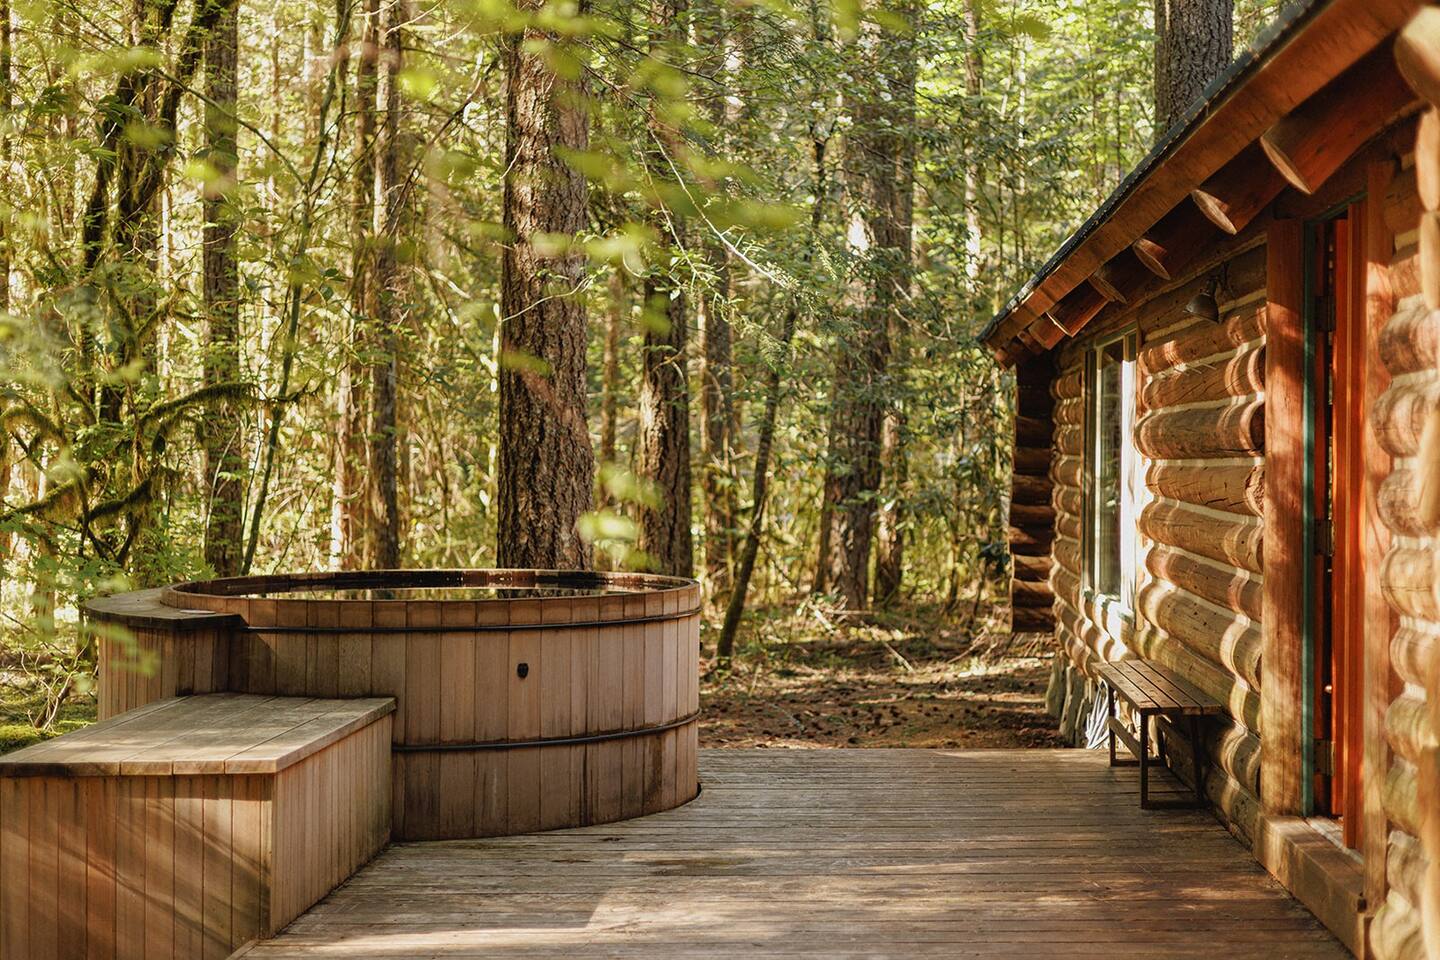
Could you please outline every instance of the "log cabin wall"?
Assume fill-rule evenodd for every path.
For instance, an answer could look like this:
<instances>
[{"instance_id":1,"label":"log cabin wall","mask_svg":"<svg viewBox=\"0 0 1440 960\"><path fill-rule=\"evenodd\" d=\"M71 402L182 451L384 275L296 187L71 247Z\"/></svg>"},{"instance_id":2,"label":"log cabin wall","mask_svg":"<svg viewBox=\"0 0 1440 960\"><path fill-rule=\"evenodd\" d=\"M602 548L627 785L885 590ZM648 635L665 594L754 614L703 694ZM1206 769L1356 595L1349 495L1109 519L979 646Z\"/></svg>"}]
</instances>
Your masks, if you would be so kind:
<instances>
[{"instance_id":1,"label":"log cabin wall","mask_svg":"<svg viewBox=\"0 0 1440 960\"><path fill-rule=\"evenodd\" d=\"M1388 619L1388 643L1366 643L1373 654L1367 668L1379 674L1376 692L1383 733L1377 785L1383 811L1384 854L1377 866L1383 865L1368 942L1373 955L1381 960L1421 960L1440 955L1440 764L1436 760L1440 715L1440 608L1436 571L1440 556L1440 518L1436 515L1435 484L1440 477L1433 453L1440 422L1440 297L1422 290L1422 277L1435 276L1440 252L1424 234L1436 215L1423 208L1416 185L1416 166L1440 168L1440 158L1433 149L1424 157L1406 157L1386 194L1384 218L1390 252L1388 302L1394 309L1380 332L1377 354L1389 383L1370 409L1370 429L1390 463L1376 494L1376 510L1388 544L1379 573L1380 589L1393 614Z\"/></svg>"},{"instance_id":2,"label":"log cabin wall","mask_svg":"<svg viewBox=\"0 0 1440 960\"><path fill-rule=\"evenodd\" d=\"M1036 357L1016 370L1016 407L1010 518L1008 537L1012 562L1012 632L1049 632L1053 630L1052 593L1048 582L1051 568L1050 553L1054 516L1051 507L1051 480L1049 474L1052 439L1052 404L1049 391L1054 369L1048 357Z\"/></svg>"},{"instance_id":3,"label":"log cabin wall","mask_svg":"<svg viewBox=\"0 0 1440 960\"><path fill-rule=\"evenodd\" d=\"M1053 386L1056 432L1051 471L1056 520L1052 575L1058 644L1066 654L1062 680L1061 733L1072 742L1082 742L1097 692L1096 676L1099 664L1138 655L1177 672L1228 705L1229 715L1206 730L1209 792L1235 832L1251 841L1259 811L1260 512L1263 486L1265 261L1262 226L1237 237L1225 237L1187 273L1156 285L1134 304L1114 305L1095 320L1093 332L1059 349L1059 371ZM1139 555L1134 609L1128 619L1099 606L1085 589L1086 364L1095 344L1129 327L1137 330L1135 444L1145 482L1139 493ZM1219 323L1191 317L1185 305L1218 277ZM1171 739L1173 761L1187 776L1191 762L1180 737Z\"/></svg>"}]
</instances>

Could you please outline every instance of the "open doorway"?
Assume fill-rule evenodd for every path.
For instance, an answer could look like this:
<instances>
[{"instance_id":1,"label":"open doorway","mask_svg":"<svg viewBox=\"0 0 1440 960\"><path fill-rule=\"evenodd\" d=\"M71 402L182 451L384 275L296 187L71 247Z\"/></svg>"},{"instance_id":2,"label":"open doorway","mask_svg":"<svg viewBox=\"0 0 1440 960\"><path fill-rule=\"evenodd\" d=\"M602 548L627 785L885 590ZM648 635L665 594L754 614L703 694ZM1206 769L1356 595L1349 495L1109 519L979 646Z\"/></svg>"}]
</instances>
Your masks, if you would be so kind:
<instances>
[{"instance_id":1,"label":"open doorway","mask_svg":"<svg viewBox=\"0 0 1440 960\"><path fill-rule=\"evenodd\" d=\"M1312 748L1309 767L1310 811L1333 822L1336 839L1352 849L1358 846L1361 803L1363 601L1362 527L1364 482L1362 441L1363 411L1359 396L1364 362L1364 287L1361 269L1358 204L1310 226L1310 322L1315 333L1311 391L1314 428L1311 543L1314 567L1309 647Z\"/></svg>"}]
</instances>

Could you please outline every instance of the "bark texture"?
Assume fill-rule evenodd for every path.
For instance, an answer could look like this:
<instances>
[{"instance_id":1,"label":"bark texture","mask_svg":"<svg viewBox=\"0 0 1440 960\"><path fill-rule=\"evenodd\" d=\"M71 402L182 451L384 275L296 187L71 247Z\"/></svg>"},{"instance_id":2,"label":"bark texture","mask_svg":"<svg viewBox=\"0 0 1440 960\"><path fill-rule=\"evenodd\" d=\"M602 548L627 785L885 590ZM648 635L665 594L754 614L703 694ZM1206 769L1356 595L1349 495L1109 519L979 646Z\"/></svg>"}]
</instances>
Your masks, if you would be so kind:
<instances>
[{"instance_id":1,"label":"bark texture","mask_svg":"<svg viewBox=\"0 0 1440 960\"><path fill-rule=\"evenodd\" d=\"M205 114L206 158L215 178L205 189L202 267L205 312L208 320L208 340L204 371L205 381L212 385L237 381L240 373L239 338L239 280L235 241L239 220L230 198L237 171L236 81L238 40L238 22L234 3L228 4L206 41L204 77L206 97ZM241 412L235 404L220 401L203 431L204 474L211 495L204 550L206 561L218 576L238 575L243 562L243 515L245 458Z\"/></svg>"},{"instance_id":2,"label":"bark texture","mask_svg":"<svg viewBox=\"0 0 1440 960\"><path fill-rule=\"evenodd\" d=\"M585 150L588 145L588 116L580 101L581 88L551 71L542 52L527 49L526 45L542 36L529 30L507 43L505 224L512 236L502 262L502 344L499 415L498 559L501 567L590 568L592 553L577 531L578 518L591 509L594 483L594 456L586 423L586 318L579 292L585 266L579 251L555 253L537 248L534 237L546 234L575 235L585 227L587 187L582 176L558 157L556 150ZM541 0L526 0L520 9L539 9Z\"/></svg>"},{"instance_id":3,"label":"bark texture","mask_svg":"<svg viewBox=\"0 0 1440 960\"><path fill-rule=\"evenodd\" d=\"M373 248L374 196L374 149L379 38L379 0L365 0L360 7L360 42L355 60L354 99L355 104L354 155L351 202L351 266L349 350L341 368L337 394L337 433L332 516L331 562L337 568L363 568L370 563L365 541L370 527L366 483L368 455L367 420L369 401L366 356L373 320L369 313L371 300L368 289Z\"/></svg>"},{"instance_id":4,"label":"bark texture","mask_svg":"<svg viewBox=\"0 0 1440 960\"><path fill-rule=\"evenodd\" d=\"M866 78L845 94L846 106L853 122L842 167L849 217L848 235L855 263L846 306L846 322L837 349L829 438L829 458L825 493L829 505L828 586L852 609L863 609L868 602L869 569L881 472L881 436L889 389L887 371L891 350L889 331L890 316L900 300L896 276L908 276L909 228L903 217L900 183L905 145L900 109L890 90L899 85L908 44L867 25L857 45L855 75Z\"/></svg>"},{"instance_id":5,"label":"bark texture","mask_svg":"<svg viewBox=\"0 0 1440 960\"><path fill-rule=\"evenodd\" d=\"M687 369L687 301L682 284L673 276L673 244L683 243L683 220L672 211L659 211L654 226L664 241L645 283L644 299L647 315L640 403L639 469L642 476L655 488L657 505L640 507L638 548L649 556L656 572L689 577L693 570L689 404ZM670 41L678 47L685 39L686 0L658 0L652 7L652 21L666 32L652 37L651 55L662 60L671 56ZM679 135L656 105L652 105L648 122L657 146L649 152L649 169L655 180L670 180L669 158L677 154Z\"/></svg>"},{"instance_id":6,"label":"bark texture","mask_svg":"<svg viewBox=\"0 0 1440 960\"><path fill-rule=\"evenodd\" d=\"M880 455L885 497L879 512L873 594L877 603L886 604L899 595L903 580L905 541L905 501L908 494L907 401L903 385L909 358L909 331L913 270L912 239L916 147L915 136L915 98L918 63L918 49L913 32L891 42L896 69L886 77L890 96L885 102L894 105L899 152L896 159L894 206L891 217L898 246L892 256L892 299L886 320L892 349L890 379L900 385L892 397L882 424ZM913 31L915 20L913 7L905 10Z\"/></svg>"},{"instance_id":7,"label":"bark texture","mask_svg":"<svg viewBox=\"0 0 1440 960\"><path fill-rule=\"evenodd\" d=\"M1157 142L1200 96L1208 84L1229 65L1232 58L1233 0L1154 0L1156 34L1154 68L1155 133Z\"/></svg>"},{"instance_id":8,"label":"bark texture","mask_svg":"<svg viewBox=\"0 0 1440 960\"><path fill-rule=\"evenodd\" d=\"M371 352L370 387L372 399L369 454L370 506L376 568L388 569L400 566L400 534L398 468L398 373L404 289L396 253L406 191L401 180L400 96L397 82L402 68L404 26L407 16L405 0L382 0L380 29L381 51L376 93L381 120L377 127L375 145L374 261L368 290L377 339Z\"/></svg>"},{"instance_id":9,"label":"bark texture","mask_svg":"<svg viewBox=\"0 0 1440 960\"><path fill-rule=\"evenodd\" d=\"M705 252L714 285L706 291L698 308L702 343L701 391L702 451L701 488L705 508L704 573L712 601L730 590L738 508L737 488L732 446L738 433L732 362L731 299L731 260L729 249L714 236L707 238ZM733 134L742 119L738 98L727 97L726 77L732 58L740 55L749 11L732 7L722 0L707 0L696 16L696 47L702 58L698 70L707 80L706 115L717 130L722 131L721 150L733 145ZM723 190L724 184L710 184L710 189Z\"/></svg>"}]
</instances>

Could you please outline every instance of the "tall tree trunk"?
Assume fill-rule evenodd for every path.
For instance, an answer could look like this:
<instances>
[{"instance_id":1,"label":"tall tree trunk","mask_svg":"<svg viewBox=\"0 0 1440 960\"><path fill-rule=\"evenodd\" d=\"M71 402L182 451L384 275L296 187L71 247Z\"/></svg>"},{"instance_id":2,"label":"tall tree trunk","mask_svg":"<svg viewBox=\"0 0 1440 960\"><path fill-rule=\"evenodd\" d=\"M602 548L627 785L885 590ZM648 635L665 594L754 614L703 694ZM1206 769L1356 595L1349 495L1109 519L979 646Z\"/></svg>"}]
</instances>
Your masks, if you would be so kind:
<instances>
[{"instance_id":1,"label":"tall tree trunk","mask_svg":"<svg viewBox=\"0 0 1440 960\"><path fill-rule=\"evenodd\" d=\"M829 458L826 494L830 504L829 584L851 610L867 606L870 561L881 472L880 443L888 386L886 379L890 354L889 317L896 304L896 275L903 255L908 259L909 232L900 224L900 158L905 151L891 90L903 68L904 54L894 60L895 51L906 46L867 23L854 49L855 75L865 79L846 91L846 107L853 125L847 141L843 169L850 219L849 236L856 264L847 299L847 325L837 345L829 440Z\"/></svg>"},{"instance_id":2,"label":"tall tree trunk","mask_svg":"<svg viewBox=\"0 0 1440 960\"><path fill-rule=\"evenodd\" d=\"M370 384L372 403L370 431L370 502L376 566L385 570L400 566L400 534L397 465L398 424L397 415L397 383L402 320L403 283L397 257L405 190L401 178L400 100L398 79L402 69L403 31L408 9L404 0L383 0L380 13L380 66L377 87L377 101L380 118L374 143L375 245L371 277L367 286L376 335L371 355Z\"/></svg>"},{"instance_id":3,"label":"tall tree trunk","mask_svg":"<svg viewBox=\"0 0 1440 960\"><path fill-rule=\"evenodd\" d=\"M591 551L576 529L579 518L592 507L594 458L586 422L586 319L581 292L585 257L576 249L557 254L538 249L534 239L543 235L573 237L586 227L586 180L556 153L588 149L588 119L580 83L556 75L537 42L559 42L531 27L507 41L505 224L512 238L502 258L502 344L499 403L498 559L502 567L587 569L591 564ZM523 0L521 10L541 10L542 0Z\"/></svg>"},{"instance_id":4,"label":"tall tree trunk","mask_svg":"<svg viewBox=\"0 0 1440 960\"><path fill-rule=\"evenodd\" d=\"M901 144L896 159L894 206L890 213L898 246L894 249L887 327L893 353L889 377L896 386L882 425L880 460L886 493L879 512L873 594L878 604L887 604L898 596L903 580L905 541L905 500L908 494L908 425L905 381L909 359L909 327L912 296L913 261L912 244L916 150L915 101L918 66L918 14L912 3L903 10L911 29L890 42L897 69L887 76L888 98L881 98L895 110L893 129Z\"/></svg>"},{"instance_id":5,"label":"tall tree trunk","mask_svg":"<svg viewBox=\"0 0 1440 960\"><path fill-rule=\"evenodd\" d=\"M368 289L373 248L372 226L374 217L374 149L379 37L379 0L364 0L361 10L363 21L355 70L355 139L353 159L350 236L351 254L350 311L347 352L341 365L337 396L337 434L332 511L331 563L335 568L363 568L371 563L364 539L369 528L366 480L368 452L366 417L368 411L367 368L368 336L373 319L367 314L371 301Z\"/></svg>"},{"instance_id":6,"label":"tall tree trunk","mask_svg":"<svg viewBox=\"0 0 1440 960\"><path fill-rule=\"evenodd\" d=\"M966 232L965 243L965 273L968 283L968 292L978 308L981 303L979 298L982 260L982 234L979 190L983 175L978 146L972 142L965 168L963 190ZM966 90L974 115L980 116L980 98L983 92L983 53L980 43L980 0L966 0L964 11L966 51L964 59Z\"/></svg>"},{"instance_id":7,"label":"tall tree trunk","mask_svg":"<svg viewBox=\"0 0 1440 960\"><path fill-rule=\"evenodd\" d=\"M206 96L204 115L207 162L214 178L205 188L202 268L205 312L208 322L208 339L204 378L209 385L238 381L240 373L239 330L239 277L236 259L236 234L240 221L232 202L238 159L236 108L237 59L239 42L236 4L229 4L206 40L204 77ZM205 541L205 559L218 576L238 575L243 561L243 528L245 451L242 413L234 403L220 402L203 432L205 478L211 494Z\"/></svg>"},{"instance_id":8,"label":"tall tree trunk","mask_svg":"<svg viewBox=\"0 0 1440 960\"><path fill-rule=\"evenodd\" d=\"M730 320L731 268L729 249L716 237L706 239L705 255L712 274L712 285L702 296L698 311L702 342L701 390L702 452L701 487L705 510L705 574L712 602L729 591L734 550L736 515L738 509L732 450L736 425ZM735 138L730 134L740 125L740 111L731 107L725 92L731 89L725 75L733 42L730 28L749 13L738 9L729 17L729 4L723 0L706 0L695 16L696 46L702 57L700 71L707 83L705 99L707 118L721 134L719 148L728 154Z\"/></svg>"},{"instance_id":9,"label":"tall tree trunk","mask_svg":"<svg viewBox=\"0 0 1440 960\"><path fill-rule=\"evenodd\" d=\"M640 506L638 545L659 573L689 577L693 570L691 483L686 297L674 263L677 248L684 240L684 222L672 211L660 211L653 224L663 243L645 283L644 300L646 315L640 407L639 473L655 488L659 503ZM652 6L650 56L661 59L673 56L686 37L687 0L655 0ZM671 181L670 162L678 162L679 136L659 104L651 103L647 125L656 144L647 152L650 176L658 181Z\"/></svg>"},{"instance_id":10,"label":"tall tree trunk","mask_svg":"<svg viewBox=\"0 0 1440 960\"><path fill-rule=\"evenodd\" d=\"M629 310L629 297L624 266L616 266L608 280L608 303L603 351L600 439L599 459L602 465L613 466L617 462L620 373L620 346L622 329ZM609 495L603 487L598 492L598 504L603 507L609 505Z\"/></svg>"},{"instance_id":11,"label":"tall tree trunk","mask_svg":"<svg viewBox=\"0 0 1440 960\"><path fill-rule=\"evenodd\" d=\"M8 117L13 106L11 0L0 0L0 116ZM11 258L9 243L9 210L4 208L0 213L0 314L8 313L11 306L10 276ZM0 430L0 513L6 512L13 467L9 430ZM0 195L9 195L9 169L12 153L11 139L7 129L0 137ZM0 568L8 564L11 539L10 531L0 531Z\"/></svg>"},{"instance_id":12,"label":"tall tree trunk","mask_svg":"<svg viewBox=\"0 0 1440 960\"><path fill-rule=\"evenodd\" d=\"M1154 78L1155 133L1157 142L1179 120L1212 80L1229 65L1232 58L1233 0L1154 0L1155 33Z\"/></svg>"}]
</instances>

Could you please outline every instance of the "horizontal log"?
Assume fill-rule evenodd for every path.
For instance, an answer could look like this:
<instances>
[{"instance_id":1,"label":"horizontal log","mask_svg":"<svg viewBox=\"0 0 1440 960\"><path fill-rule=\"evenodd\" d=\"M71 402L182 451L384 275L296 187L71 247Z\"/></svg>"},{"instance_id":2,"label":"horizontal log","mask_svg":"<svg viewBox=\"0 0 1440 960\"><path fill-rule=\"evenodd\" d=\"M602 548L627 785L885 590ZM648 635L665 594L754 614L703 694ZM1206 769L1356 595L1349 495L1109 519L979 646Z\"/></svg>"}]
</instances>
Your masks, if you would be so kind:
<instances>
[{"instance_id":1,"label":"horizontal log","mask_svg":"<svg viewBox=\"0 0 1440 960\"><path fill-rule=\"evenodd\" d=\"M1218 324L1200 321L1180 332L1171 339L1147 346L1139 351L1136 362L1142 372L1151 376L1181 363L1190 363L1218 353L1226 352L1263 336L1265 327L1265 309L1251 304L1241 309Z\"/></svg>"},{"instance_id":2,"label":"horizontal log","mask_svg":"<svg viewBox=\"0 0 1440 960\"><path fill-rule=\"evenodd\" d=\"M1082 454L1084 441L1083 430L1079 425L1074 426L1061 426L1055 431L1053 446L1061 455L1078 456Z\"/></svg>"},{"instance_id":3,"label":"horizontal log","mask_svg":"<svg viewBox=\"0 0 1440 960\"><path fill-rule=\"evenodd\" d=\"M1081 398L1083 394L1084 376L1083 368L1082 369L1056 377L1052 385L1052 394L1058 400Z\"/></svg>"},{"instance_id":4,"label":"horizontal log","mask_svg":"<svg viewBox=\"0 0 1440 960\"><path fill-rule=\"evenodd\" d=\"M1146 414L1136 426L1136 445L1142 454L1157 459L1199 459L1250 456L1264 452L1264 400L1254 400L1245 404L1157 411Z\"/></svg>"},{"instance_id":5,"label":"horizontal log","mask_svg":"<svg viewBox=\"0 0 1440 960\"><path fill-rule=\"evenodd\" d=\"M1054 541L1053 550L1053 560L1055 564L1061 567L1077 578L1082 570L1083 559L1079 540L1067 537L1059 537Z\"/></svg>"},{"instance_id":6,"label":"horizontal log","mask_svg":"<svg viewBox=\"0 0 1440 960\"><path fill-rule=\"evenodd\" d=\"M1046 447L1050 445L1053 428L1051 421L1034 417L1016 416L1015 421L1015 447Z\"/></svg>"},{"instance_id":7,"label":"horizontal log","mask_svg":"<svg viewBox=\"0 0 1440 960\"><path fill-rule=\"evenodd\" d=\"M1241 349L1238 353L1205 361L1149 379L1142 390L1141 403L1150 410L1171 406L1220 400L1259 393L1264 390L1264 348L1258 345Z\"/></svg>"},{"instance_id":8,"label":"horizontal log","mask_svg":"<svg viewBox=\"0 0 1440 960\"><path fill-rule=\"evenodd\" d=\"M1019 447L1014 450L1013 459L1013 472L1036 476L1042 476L1047 474L1052 456L1051 450L1048 445L1044 447Z\"/></svg>"},{"instance_id":9,"label":"horizontal log","mask_svg":"<svg viewBox=\"0 0 1440 960\"><path fill-rule=\"evenodd\" d=\"M1440 103L1440 11L1424 5L1399 33L1394 44L1393 54L1398 70L1411 89L1431 103Z\"/></svg>"},{"instance_id":10,"label":"horizontal log","mask_svg":"<svg viewBox=\"0 0 1440 960\"><path fill-rule=\"evenodd\" d=\"M1428 309L1419 298L1406 301L1383 328L1378 343L1378 353L1387 370L1394 376L1434 368L1440 358L1440 311Z\"/></svg>"},{"instance_id":11,"label":"horizontal log","mask_svg":"<svg viewBox=\"0 0 1440 960\"><path fill-rule=\"evenodd\" d=\"M1414 456L1419 452L1428 421L1440 407L1440 383L1432 382L1425 383L1409 383L1393 385L1381 395L1371 412L1371 423L1378 442L1391 456L1402 457Z\"/></svg>"},{"instance_id":12,"label":"horizontal log","mask_svg":"<svg viewBox=\"0 0 1440 960\"><path fill-rule=\"evenodd\" d=\"M1386 194L1383 216L1386 229L1393 235L1408 233L1416 228L1419 215L1423 207L1413 180L1408 177L1398 176L1393 178Z\"/></svg>"},{"instance_id":13,"label":"horizontal log","mask_svg":"<svg viewBox=\"0 0 1440 960\"><path fill-rule=\"evenodd\" d=\"M1079 457L1062 456L1055 459L1051 472L1051 478L1056 485L1076 488L1080 488L1083 471L1083 459Z\"/></svg>"},{"instance_id":14,"label":"horizontal log","mask_svg":"<svg viewBox=\"0 0 1440 960\"><path fill-rule=\"evenodd\" d=\"M1436 746L1435 734L1430 728L1427 703L1421 698L1403 693L1392 700L1386 711L1384 721L1386 739L1394 753L1412 764L1418 764L1423 752Z\"/></svg>"},{"instance_id":15,"label":"horizontal log","mask_svg":"<svg viewBox=\"0 0 1440 960\"><path fill-rule=\"evenodd\" d=\"M1261 631L1253 624L1237 619L1232 612L1217 608L1164 581L1152 581L1141 590L1136 604L1146 620L1195 652L1237 676L1253 689L1260 689Z\"/></svg>"},{"instance_id":16,"label":"horizontal log","mask_svg":"<svg viewBox=\"0 0 1440 960\"><path fill-rule=\"evenodd\" d=\"M1420 502L1421 486L1415 471L1403 467L1391 473L1382 483L1377 495L1378 514L1387 528L1396 533L1408 536L1427 536L1431 531L1431 522L1423 515Z\"/></svg>"},{"instance_id":17,"label":"horizontal log","mask_svg":"<svg viewBox=\"0 0 1440 960\"><path fill-rule=\"evenodd\" d=\"M1049 554L1054 535L1053 528L1047 526L1041 528L1023 529L1011 524L1007 531L1007 538L1012 555L1040 556Z\"/></svg>"},{"instance_id":18,"label":"horizontal log","mask_svg":"<svg viewBox=\"0 0 1440 960\"><path fill-rule=\"evenodd\" d=\"M1191 198L1204 215L1221 230L1233 235L1240 232L1286 188L1288 182L1268 160L1258 142L1246 148L1199 187L1191 191Z\"/></svg>"},{"instance_id":19,"label":"horizontal log","mask_svg":"<svg viewBox=\"0 0 1440 960\"><path fill-rule=\"evenodd\" d=\"M1417 125L1414 158L1414 169L1417 197L1426 210L1440 210L1440 112L1432 105L1423 111Z\"/></svg>"},{"instance_id":20,"label":"horizontal log","mask_svg":"<svg viewBox=\"0 0 1440 960\"><path fill-rule=\"evenodd\" d=\"M1313 193L1395 114L1416 98L1414 92L1401 76L1389 49L1382 44L1272 126L1259 140L1266 155L1291 184L1306 195Z\"/></svg>"},{"instance_id":21,"label":"horizontal log","mask_svg":"<svg viewBox=\"0 0 1440 960\"><path fill-rule=\"evenodd\" d=\"M1013 607L1048 608L1053 604L1054 594L1048 582L1036 582L1016 579L1011 582L1011 602Z\"/></svg>"},{"instance_id":22,"label":"horizontal log","mask_svg":"<svg viewBox=\"0 0 1440 960\"><path fill-rule=\"evenodd\" d=\"M1050 583L1054 596L1079 610L1080 606L1080 580L1077 572L1068 569L1062 565L1057 565L1052 572Z\"/></svg>"},{"instance_id":23,"label":"horizontal log","mask_svg":"<svg viewBox=\"0 0 1440 960\"><path fill-rule=\"evenodd\" d=\"M1421 829L1421 820L1418 799L1418 780L1416 768L1404 759L1395 759L1385 778L1382 791L1382 806L1391 820L1408 833L1418 835Z\"/></svg>"},{"instance_id":24,"label":"horizontal log","mask_svg":"<svg viewBox=\"0 0 1440 960\"><path fill-rule=\"evenodd\" d=\"M1053 527L1055 517L1055 510L1050 504L1016 504L1012 503L1010 507L1010 524L1025 529Z\"/></svg>"},{"instance_id":25,"label":"horizontal log","mask_svg":"<svg viewBox=\"0 0 1440 960\"><path fill-rule=\"evenodd\" d=\"M1078 540L1082 535L1082 523L1078 516L1066 514L1061 514L1056 516L1055 525L1055 531L1057 535Z\"/></svg>"},{"instance_id":26,"label":"horizontal log","mask_svg":"<svg viewBox=\"0 0 1440 960\"><path fill-rule=\"evenodd\" d=\"M1261 516L1263 504L1264 463L1203 465L1155 463L1147 469L1146 485L1158 495L1182 502L1238 514Z\"/></svg>"},{"instance_id":27,"label":"horizontal log","mask_svg":"<svg viewBox=\"0 0 1440 960\"><path fill-rule=\"evenodd\" d=\"M1381 572L1382 591L1388 602L1398 613L1440 622L1440 613L1435 594L1435 555L1432 549L1402 547L1391 549L1383 561Z\"/></svg>"},{"instance_id":28,"label":"horizontal log","mask_svg":"<svg viewBox=\"0 0 1440 960\"><path fill-rule=\"evenodd\" d=\"M1057 427L1082 425L1084 421L1084 400L1076 398L1059 401L1056 405L1054 414Z\"/></svg>"},{"instance_id":29,"label":"horizontal log","mask_svg":"<svg viewBox=\"0 0 1440 960\"><path fill-rule=\"evenodd\" d=\"M1048 581L1053 562L1049 556L1038 556L1012 555L1012 570L1014 579L1026 581Z\"/></svg>"},{"instance_id":30,"label":"horizontal log","mask_svg":"<svg viewBox=\"0 0 1440 960\"><path fill-rule=\"evenodd\" d=\"M1420 286L1425 305L1432 310L1440 307L1440 213L1433 211L1423 211L1419 219L1419 229L1417 250Z\"/></svg>"},{"instance_id":31,"label":"horizontal log","mask_svg":"<svg viewBox=\"0 0 1440 960\"><path fill-rule=\"evenodd\" d=\"M1391 889L1369 925L1369 950L1367 954L1377 960L1423 960L1426 950L1421 929L1421 916L1413 904Z\"/></svg>"},{"instance_id":32,"label":"horizontal log","mask_svg":"<svg viewBox=\"0 0 1440 960\"><path fill-rule=\"evenodd\" d=\"M1263 739L1259 713L1259 694L1232 674L1204 657L1200 656L1152 625L1141 625L1135 635L1136 653L1173 671L1225 706L1229 716L1238 723L1255 732Z\"/></svg>"},{"instance_id":33,"label":"horizontal log","mask_svg":"<svg viewBox=\"0 0 1440 960\"><path fill-rule=\"evenodd\" d=\"M1440 630L1425 630L1410 626L1401 626L1392 635L1390 643L1391 662L1395 671L1404 681L1422 686L1430 682L1428 672L1435 663L1440 660Z\"/></svg>"},{"instance_id":34,"label":"horizontal log","mask_svg":"<svg viewBox=\"0 0 1440 960\"><path fill-rule=\"evenodd\" d=\"M1427 862L1419 841L1414 837L1401 831L1393 831L1388 839L1386 861L1386 878L1391 887L1412 904L1420 902L1423 880Z\"/></svg>"},{"instance_id":35,"label":"horizontal log","mask_svg":"<svg viewBox=\"0 0 1440 960\"><path fill-rule=\"evenodd\" d=\"M1053 491L1053 503L1058 511L1075 516L1083 516L1083 502L1081 494L1077 488L1068 486L1056 486Z\"/></svg>"},{"instance_id":36,"label":"horizontal log","mask_svg":"<svg viewBox=\"0 0 1440 960\"><path fill-rule=\"evenodd\" d=\"M1263 590L1261 582L1246 572L1237 568L1217 566L1158 543L1147 552L1146 567L1158 580L1168 582L1216 605L1246 616L1258 624L1261 619L1261 601Z\"/></svg>"},{"instance_id":37,"label":"horizontal log","mask_svg":"<svg viewBox=\"0 0 1440 960\"><path fill-rule=\"evenodd\" d=\"M1152 502L1142 511L1139 524L1141 532L1155 541L1256 573L1263 572L1262 525L1257 521L1237 517L1232 521L1179 505L1166 502Z\"/></svg>"},{"instance_id":38,"label":"horizontal log","mask_svg":"<svg viewBox=\"0 0 1440 960\"><path fill-rule=\"evenodd\" d=\"M1013 473L1012 478L1012 503L1029 504L1049 504L1054 486L1048 476Z\"/></svg>"},{"instance_id":39,"label":"horizontal log","mask_svg":"<svg viewBox=\"0 0 1440 960\"><path fill-rule=\"evenodd\" d=\"M1011 610L1011 626L1012 632L1039 633L1051 633L1055 630L1056 620L1052 610L1045 608L1030 608L1018 607Z\"/></svg>"},{"instance_id":40,"label":"horizontal log","mask_svg":"<svg viewBox=\"0 0 1440 960\"><path fill-rule=\"evenodd\" d=\"M1420 286L1418 248L1413 240L1407 245L1396 250L1389 263L1388 276L1394 302L1401 303L1412 297L1419 297L1421 291ZM1415 225L1411 224L1412 232Z\"/></svg>"}]
</instances>

